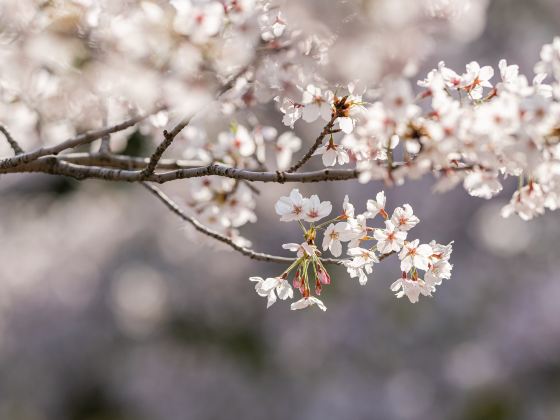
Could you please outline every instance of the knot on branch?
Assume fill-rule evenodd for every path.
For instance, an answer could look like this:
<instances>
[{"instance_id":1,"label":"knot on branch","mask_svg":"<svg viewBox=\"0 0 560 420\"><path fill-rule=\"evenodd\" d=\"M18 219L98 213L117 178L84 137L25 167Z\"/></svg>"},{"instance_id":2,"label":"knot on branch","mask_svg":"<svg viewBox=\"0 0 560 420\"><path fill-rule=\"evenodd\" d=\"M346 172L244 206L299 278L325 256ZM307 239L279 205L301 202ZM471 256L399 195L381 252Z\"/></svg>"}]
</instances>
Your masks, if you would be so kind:
<instances>
[{"instance_id":1,"label":"knot on branch","mask_svg":"<svg viewBox=\"0 0 560 420\"><path fill-rule=\"evenodd\" d=\"M286 183L287 179L285 172L276 170L278 171L276 171L277 178L277 182L281 184L282 184Z\"/></svg>"}]
</instances>

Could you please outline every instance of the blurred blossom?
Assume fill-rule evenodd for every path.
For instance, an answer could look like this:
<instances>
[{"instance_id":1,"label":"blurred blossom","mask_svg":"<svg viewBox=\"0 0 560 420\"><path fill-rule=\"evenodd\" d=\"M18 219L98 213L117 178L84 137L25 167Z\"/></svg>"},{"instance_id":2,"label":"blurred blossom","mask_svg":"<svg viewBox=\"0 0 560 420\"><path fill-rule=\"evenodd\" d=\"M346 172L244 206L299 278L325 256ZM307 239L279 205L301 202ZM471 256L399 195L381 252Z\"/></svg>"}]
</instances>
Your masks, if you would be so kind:
<instances>
[{"instance_id":1,"label":"blurred blossom","mask_svg":"<svg viewBox=\"0 0 560 420\"><path fill-rule=\"evenodd\" d=\"M445 372L448 380L457 387L465 389L480 387L500 380L503 369L500 365L500 361L484 343L468 342L460 345L451 351L445 363Z\"/></svg>"},{"instance_id":2,"label":"blurred blossom","mask_svg":"<svg viewBox=\"0 0 560 420\"><path fill-rule=\"evenodd\" d=\"M119 324L127 334L134 336L141 336L153 331L164 319L166 312L167 289L164 281L160 275L149 266L137 265L121 269L115 274L116 279L112 287L112 308Z\"/></svg>"},{"instance_id":3,"label":"blurred blossom","mask_svg":"<svg viewBox=\"0 0 560 420\"><path fill-rule=\"evenodd\" d=\"M482 205L473 218L471 231L472 238L478 242L494 255L501 257L511 257L522 253L528 249L534 239L536 233L534 227L519 218L503 218L500 214L500 210L504 204L499 202L487 202Z\"/></svg>"},{"instance_id":4,"label":"blurred blossom","mask_svg":"<svg viewBox=\"0 0 560 420\"><path fill-rule=\"evenodd\" d=\"M428 380L422 374L412 371L401 371L388 380L386 387L387 397L393 411L397 418L406 419L415 419L423 416L434 402L434 389Z\"/></svg>"}]
</instances>

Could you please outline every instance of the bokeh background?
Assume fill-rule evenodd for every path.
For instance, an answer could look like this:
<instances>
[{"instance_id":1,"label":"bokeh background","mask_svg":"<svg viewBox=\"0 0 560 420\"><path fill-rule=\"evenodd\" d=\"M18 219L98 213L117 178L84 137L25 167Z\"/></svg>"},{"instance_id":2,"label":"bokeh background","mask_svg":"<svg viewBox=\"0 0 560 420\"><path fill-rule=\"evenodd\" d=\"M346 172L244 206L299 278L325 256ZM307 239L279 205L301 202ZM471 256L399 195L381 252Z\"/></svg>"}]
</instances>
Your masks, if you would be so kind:
<instances>
[{"instance_id":1,"label":"bokeh background","mask_svg":"<svg viewBox=\"0 0 560 420\"><path fill-rule=\"evenodd\" d=\"M499 210L515 187L513 180L499 197L489 202L469 197L461 188L440 196L429 193L434 179L428 178L386 191L390 208L408 201L422 221L413 234L423 240L455 241L453 278L438 289L437 294L414 305L395 299L388 286L399 276L397 259L379 265L373 279L363 288L341 270L333 272L334 283L322 293L329 310L289 311L289 305L278 304L266 311L264 301L254 293L249 275L275 275L282 268L204 246L189 238L181 222L140 186L109 184L98 181L80 182L40 175L13 175L0 178L0 419L26 420L217 419L458 419L481 420L520 419L560 419L560 215L551 212L531 222L500 218ZM482 35L465 44L437 40L432 55L423 62L421 76L441 60L459 71L471 59L496 66L499 57L518 64L530 76L541 45L559 34L560 4L557 0L491 0ZM278 223L272 203L291 186L265 185L258 200L259 223L243 230L257 249L280 254L280 244L296 240L297 227ZM302 186L300 190L332 200L337 210L346 192L360 209L383 185L348 183ZM188 180L165 185L165 190L180 201ZM316 126L297 128L303 139L313 138ZM280 128L280 113L270 113L267 122ZM344 41L352 46L352 30Z\"/></svg>"}]
</instances>

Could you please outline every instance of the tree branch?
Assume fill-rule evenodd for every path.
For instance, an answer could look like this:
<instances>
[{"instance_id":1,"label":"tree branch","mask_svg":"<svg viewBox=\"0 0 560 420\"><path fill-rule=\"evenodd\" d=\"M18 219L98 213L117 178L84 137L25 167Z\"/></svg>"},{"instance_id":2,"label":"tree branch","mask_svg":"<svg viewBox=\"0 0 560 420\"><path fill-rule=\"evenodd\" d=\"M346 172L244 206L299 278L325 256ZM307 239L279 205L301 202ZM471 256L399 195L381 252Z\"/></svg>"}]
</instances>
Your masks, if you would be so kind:
<instances>
[{"instance_id":1,"label":"tree branch","mask_svg":"<svg viewBox=\"0 0 560 420\"><path fill-rule=\"evenodd\" d=\"M327 181L340 181L358 178L358 171L354 169L329 169L307 172L295 173L273 172L260 172L223 166L218 164L211 164L206 166L191 168L178 169L160 173L154 173L147 177L143 175L141 170L116 169L97 166L84 166L65 161L59 157L48 156L31 163L12 168L0 169L0 174L34 172L66 176L80 180L91 178L112 181L137 182L142 181L149 181L161 184L175 180L202 177L212 175L253 182L278 183L288 183L300 182L305 183Z\"/></svg>"},{"instance_id":2,"label":"tree branch","mask_svg":"<svg viewBox=\"0 0 560 420\"><path fill-rule=\"evenodd\" d=\"M169 132L164 129L163 136L164 134L164 139L158 146L155 151L151 156L149 160L148 164L145 169L142 170L141 175L142 179L146 179L153 174L157 166L157 165L163 154L172 143L176 137L190 122L190 118L186 118L179 123Z\"/></svg>"},{"instance_id":3,"label":"tree branch","mask_svg":"<svg viewBox=\"0 0 560 420\"><path fill-rule=\"evenodd\" d=\"M109 167L124 169L144 169L149 162L149 158L109 153L111 154L95 153L70 153L58 155L58 158L67 162L74 163L79 165ZM175 159L161 159L158 163L156 169L164 169L168 170L192 168L196 168L207 164L202 161Z\"/></svg>"},{"instance_id":4,"label":"tree branch","mask_svg":"<svg viewBox=\"0 0 560 420\"><path fill-rule=\"evenodd\" d=\"M17 141L13 138L11 134L8 130L4 125L0 124L0 132L2 132L15 154L18 155L24 153L23 149L20 146Z\"/></svg>"},{"instance_id":5,"label":"tree branch","mask_svg":"<svg viewBox=\"0 0 560 420\"><path fill-rule=\"evenodd\" d=\"M332 133L332 129L336 120L337 116L335 114L331 119L325 126L322 131L306 154L297 162L285 172L290 173L295 172L305 164L312 156L315 151L319 148L323 141L326 136Z\"/></svg>"},{"instance_id":6,"label":"tree branch","mask_svg":"<svg viewBox=\"0 0 560 420\"><path fill-rule=\"evenodd\" d=\"M159 112L162 108L160 107L153 112L132 118L121 123L107 128L86 132L56 145L48 147L43 147L27 153L19 154L11 158L7 158L0 160L0 169L5 169L14 168L18 166L23 165L36 160L42 157L50 155L56 155L64 150L78 146L90 143L107 135L124 130L137 124L154 113Z\"/></svg>"},{"instance_id":7,"label":"tree branch","mask_svg":"<svg viewBox=\"0 0 560 420\"><path fill-rule=\"evenodd\" d=\"M170 210L186 222L193 226L198 232L202 233L227 245L236 251L254 260L260 261L280 263L291 263L297 259L294 257L285 257L256 252L248 248L239 245L229 238L215 231L208 228L193 218L188 215L172 200L158 188L146 182L142 182L142 185L155 196ZM322 263L341 265L343 260L333 259L322 259Z\"/></svg>"}]
</instances>

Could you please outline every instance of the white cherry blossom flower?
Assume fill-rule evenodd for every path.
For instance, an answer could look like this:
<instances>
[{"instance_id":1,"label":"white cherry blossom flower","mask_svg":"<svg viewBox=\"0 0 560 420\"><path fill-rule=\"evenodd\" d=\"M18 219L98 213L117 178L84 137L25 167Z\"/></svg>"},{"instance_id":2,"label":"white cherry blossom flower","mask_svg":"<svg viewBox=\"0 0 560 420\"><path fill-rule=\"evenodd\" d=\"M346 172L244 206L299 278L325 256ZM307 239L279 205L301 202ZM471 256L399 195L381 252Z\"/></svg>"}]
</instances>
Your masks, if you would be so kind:
<instances>
[{"instance_id":1,"label":"white cherry blossom flower","mask_svg":"<svg viewBox=\"0 0 560 420\"><path fill-rule=\"evenodd\" d=\"M313 296L309 296L311 297L305 297L291 304L291 310L295 310L304 309L310 306L317 305L322 311L326 311L328 309L327 308L321 300Z\"/></svg>"},{"instance_id":2,"label":"white cherry blossom flower","mask_svg":"<svg viewBox=\"0 0 560 420\"><path fill-rule=\"evenodd\" d=\"M394 211L391 220L392 224L398 229L402 231L408 231L419 223L419 218L413 214L413 208L408 204L404 204L403 207L397 207Z\"/></svg>"},{"instance_id":3,"label":"white cherry blossom flower","mask_svg":"<svg viewBox=\"0 0 560 420\"><path fill-rule=\"evenodd\" d=\"M284 125L288 126L293 129L296 121L302 117L302 111L303 105L298 104L291 100L286 98L283 103L280 109L284 114L282 121Z\"/></svg>"},{"instance_id":4,"label":"white cherry blossom flower","mask_svg":"<svg viewBox=\"0 0 560 420\"><path fill-rule=\"evenodd\" d=\"M354 129L355 124L355 120L353 118L349 117L338 117L337 120L339 127L341 131L347 134L351 134Z\"/></svg>"},{"instance_id":5,"label":"white cherry blossom flower","mask_svg":"<svg viewBox=\"0 0 560 420\"><path fill-rule=\"evenodd\" d=\"M190 1L174 1L173 4L177 9L177 14L174 21L174 27L177 32L184 35L188 35L193 42L198 43L204 43L211 37L215 36L219 32L222 27L224 19L224 6L217 1L210 1L203 4L193 5Z\"/></svg>"},{"instance_id":6,"label":"white cherry blossom flower","mask_svg":"<svg viewBox=\"0 0 560 420\"><path fill-rule=\"evenodd\" d=\"M409 272L413 267L422 270L428 270L429 262L430 262L429 258L433 253L432 248L426 244L419 245L419 241L418 239L411 242L405 243L399 255L401 271L405 272Z\"/></svg>"},{"instance_id":7,"label":"white cherry blossom flower","mask_svg":"<svg viewBox=\"0 0 560 420\"><path fill-rule=\"evenodd\" d=\"M330 120L332 111L332 101L334 96L331 91L322 92L320 88L313 85L308 85L304 91L303 90L302 101L304 107L302 111L302 117L305 122L314 122L320 116L323 120L328 121Z\"/></svg>"},{"instance_id":8,"label":"white cherry blossom flower","mask_svg":"<svg viewBox=\"0 0 560 420\"><path fill-rule=\"evenodd\" d=\"M442 60L438 65L438 69L441 74L446 85L450 88L455 89L459 89L464 83L462 77L454 71L446 67L445 63Z\"/></svg>"},{"instance_id":9,"label":"white cherry blossom flower","mask_svg":"<svg viewBox=\"0 0 560 420\"><path fill-rule=\"evenodd\" d=\"M306 242L300 244L296 243L291 243L283 244L282 247L283 248L296 253L298 258L301 258L305 256L315 256L317 253L317 247Z\"/></svg>"},{"instance_id":10,"label":"white cherry blossom flower","mask_svg":"<svg viewBox=\"0 0 560 420\"><path fill-rule=\"evenodd\" d=\"M507 85L513 85L517 84L519 77L519 65L509 65L505 59L499 60L500 75L503 83Z\"/></svg>"},{"instance_id":11,"label":"white cherry blossom flower","mask_svg":"<svg viewBox=\"0 0 560 420\"><path fill-rule=\"evenodd\" d=\"M250 277L249 280L255 282L255 289L258 295L267 298L267 309L276 302L278 296L282 301L293 297L293 289L287 280L279 277L269 278L264 280L260 277Z\"/></svg>"},{"instance_id":12,"label":"white cherry blossom flower","mask_svg":"<svg viewBox=\"0 0 560 420\"><path fill-rule=\"evenodd\" d=\"M373 269L373 264L380 262L375 252L359 247L349 248L347 254L353 257L353 258L344 262L344 263L351 278L358 277L360 285L365 285L368 279L367 275L372 273Z\"/></svg>"},{"instance_id":13,"label":"white cherry blossom flower","mask_svg":"<svg viewBox=\"0 0 560 420\"><path fill-rule=\"evenodd\" d=\"M346 220L354 218L355 210L354 206L349 200L349 196L347 195L346 194L343 203L343 213L341 217L341 219Z\"/></svg>"},{"instance_id":14,"label":"white cherry blossom flower","mask_svg":"<svg viewBox=\"0 0 560 420\"><path fill-rule=\"evenodd\" d=\"M286 222L301 220L304 218L305 212L304 206L305 202L304 198L300 193L298 189L293 189L288 197L284 196L280 198L277 202L275 206L275 210L278 215L281 216L280 220Z\"/></svg>"},{"instance_id":15,"label":"white cherry blossom flower","mask_svg":"<svg viewBox=\"0 0 560 420\"><path fill-rule=\"evenodd\" d=\"M248 130L243 125L236 125L230 132L223 132L218 135L218 140L219 154L232 153L230 154L239 155L245 157L252 156L256 150L255 142Z\"/></svg>"},{"instance_id":16,"label":"white cherry blossom flower","mask_svg":"<svg viewBox=\"0 0 560 420\"><path fill-rule=\"evenodd\" d=\"M391 290L396 293L397 298L407 297L412 304L418 302L420 295L431 296L431 291L424 281L418 278L416 279L411 279L405 276L405 277L400 278L391 285Z\"/></svg>"},{"instance_id":17,"label":"white cherry blossom flower","mask_svg":"<svg viewBox=\"0 0 560 420\"><path fill-rule=\"evenodd\" d=\"M348 223L344 222L340 222L335 224L331 223L327 228L324 233L324 237L322 245L324 251L329 249L333 256L338 257L342 254L342 246L341 242L345 242L353 238L353 233Z\"/></svg>"},{"instance_id":18,"label":"white cherry blossom flower","mask_svg":"<svg viewBox=\"0 0 560 420\"><path fill-rule=\"evenodd\" d=\"M503 207L501 213L503 217L509 217L515 213L522 219L526 221L530 220L536 216L544 214L546 201L546 197L542 188L539 184L533 183L525 186L513 194L511 201L507 205Z\"/></svg>"},{"instance_id":19,"label":"white cherry blossom flower","mask_svg":"<svg viewBox=\"0 0 560 420\"><path fill-rule=\"evenodd\" d=\"M483 87L492 88L490 81L494 75L494 69L490 66L485 66L481 68L479 64L475 61L474 61L466 65L466 73L462 77L462 83L461 87L469 94L472 99L477 100L483 98Z\"/></svg>"},{"instance_id":20,"label":"white cherry blossom flower","mask_svg":"<svg viewBox=\"0 0 560 420\"><path fill-rule=\"evenodd\" d=\"M328 167L334 166L338 162L339 165L343 165L349 163L350 159L348 154L344 146L329 142L329 143L325 145L318 148L312 155L321 155L322 157L323 164Z\"/></svg>"},{"instance_id":21,"label":"white cherry blossom flower","mask_svg":"<svg viewBox=\"0 0 560 420\"><path fill-rule=\"evenodd\" d=\"M352 219L348 219L349 224L353 235L353 237L348 245L349 248L359 247L361 241L362 241L367 237L368 233L367 221L365 215L361 214Z\"/></svg>"},{"instance_id":22,"label":"white cherry blossom flower","mask_svg":"<svg viewBox=\"0 0 560 420\"><path fill-rule=\"evenodd\" d=\"M304 206L303 210L304 212L303 219L308 222L315 222L322 219L330 214L332 210L332 206L330 201L323 201L322 203L317 195L313 195L309 198L304 199Z\"/></svg>"},{"instance_id":23,"label":"white cherry blossom flower","mask_svg":"<svg viewBox=\"0 0 560 420\"><path fill-rule=\"evenodd\" d=\"M464 187L470 195L487 199L494 197L497 194L502 191L503 187L499 181L497 172L477 171L473 171L466 176L463 183Z\"/></svg>"},{"instance_id":24,"label":"white cherry blossom flower","mask_svg":"<svg viewBox=\"0 0 560 420\"><path fill-rule=\"evenodd\" d=\"M301 139L296 136L293 132L289 131L280 135L277 140L276 145L276 158L278 169L282 171L288 169L292 161L293 153L299 151L301 148Z\"/></svg>"},{"instance_id":25,"label":"white cherry blossom flower","mask_svg":"<svg viewBox=\"0 0 560 420\"><path fill-rule=\"evenodd\" d=\"M375 201L371 199L367 201L367 212L364 214L366 218L375 218L379 213L384 219L388 219L388 215L385 209L386 201L386 197L384 191L382 191L377 193Z\"/></svg>"},{"instance_id":26,"label":"white cherry blossom flower","mask_svg":"<svg viewBox=\"0 0 560 420\"><path fill-rule=\"evenodd\" d=\"M385 223L387 228L383 229L376 229L374 233L374 237L377 241L377 250L382 254L387 254L391 252L396 252L400 251L402 247L407 236L407 232L396 229L391 221L387 220Z\"/></svg>"},{"instance_id":27,"label":"white cherry blossom flower","mask_svg":"<svg viewBox=\"0 0 560 420\"><path fill-rule=\"evenodd\" d=\"M280 38L284 33L287 26L285 21L280 10L276 13L275 13L269 12L271 13L265 13L259 17L259 23L261 26L261 36L264 41L271 41L276 38Z\"/></svg>"}]
</instances>

